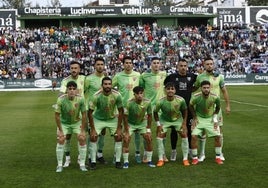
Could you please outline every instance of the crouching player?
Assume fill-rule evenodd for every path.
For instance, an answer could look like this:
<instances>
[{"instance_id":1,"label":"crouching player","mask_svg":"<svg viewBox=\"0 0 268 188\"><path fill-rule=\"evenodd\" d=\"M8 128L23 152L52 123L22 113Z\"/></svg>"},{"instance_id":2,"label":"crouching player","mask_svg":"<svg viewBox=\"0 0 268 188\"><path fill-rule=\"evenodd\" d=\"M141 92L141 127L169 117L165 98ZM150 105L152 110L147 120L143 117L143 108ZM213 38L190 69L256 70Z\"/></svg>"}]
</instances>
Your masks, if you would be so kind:
<instances>
[{"instance_id":1,"label":"crouching player","mask_svg":"<svg viewBox=\"0 0 268 188\"><path fill-rule=\"evenodd\" d=\"M210 93L211 83L206 80L201 82L201 92L193 95L190 101L189 109L192 114L193 118L192 125L192 153L193 157L192 164L194 165L198 164L197 150L197 146L198 136L201 137L204 131L205 131L208 137L215 137L215 148L216 158L215 160L217 164L223 164L223 163L220 157L221 153L220 130L218 123L218 118L217 116L219 112L220 108L220 99L217 95Z\"/></svg>"},{"instance_id":2,"label":"crouching player","mask_svg":"<svg viewBox=\"0 0 268 188\"><path fill-rule=\"evenodd\" d=\"M132 134L137 132L142 135L146 143L147 158L149 167L155 167L155 166L152 162L153 147L152 144L151 126L152 122L152 109L150 100L148 99L143 98L144 91L143 87L137 86L133 88L134 98L130 99L126 105L124 109L124 128L123 151L123 155L124 163L123 168L126 169L129 167L129 145L131 138ZM147 115L147 122L143 120L145 120L146 119L146 115Z\"/></svg>"},{"instance_id":3,"label":"crouching player","mask_svg":"<svg viewBox=\"0 0 268 188\"><path fill-rule=\"evenodd\" d=\"M66 94L61 95L57 100L57 103L55 109L55 119L57 126L57 140L56 153L58 165L56 171L57 172L62 172L63 168L63 163L64 149L66 137L67 134L73 134L73 133L77 134L77 138L79 143L78 145L80 158L80 171L87 171L85 164L87 148L86 143L85 129L86 121L86 108L84 100L80 95L77 95L77 85L75 81L71 81L67 83L67 89Z\"/></svg>"}]
</instances>

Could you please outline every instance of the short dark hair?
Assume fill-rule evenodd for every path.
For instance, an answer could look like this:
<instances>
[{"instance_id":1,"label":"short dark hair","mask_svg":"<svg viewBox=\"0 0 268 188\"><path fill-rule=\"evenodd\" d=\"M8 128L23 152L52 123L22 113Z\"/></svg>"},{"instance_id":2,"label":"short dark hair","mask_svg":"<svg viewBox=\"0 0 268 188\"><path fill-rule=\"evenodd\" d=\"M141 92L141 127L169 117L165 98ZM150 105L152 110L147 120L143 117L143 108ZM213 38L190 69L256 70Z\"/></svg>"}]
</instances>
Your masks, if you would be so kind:
<instances>
[{"instance_id":1,"label":"short dark hair","mask_svg":"<svg viewBox=\"0 0 268 188\"><path fill-rule=\"evenodd\" d=\"M125 60L130 59L132 63L133 61L133 60L131 56L125 56L123 59L123 65L125 62Z\"/></svg>"},{"instance_id":2,"label":"short dark hair","mask_svg":"<svg viewBox=\"0 0 268 188\"><path fill-rule=\"evenodd\" d=\"M178 62L184 62L188 63L186 59L182 58L181 60L180 58Z\"/></svg>"},{"instance_id":3,"label":"short dark hair","mask_svg":"<svg viewBox=\"0 0 268 188\"><path fill-rule=\"evenodd\" d=\"M71 61L70 66L75 64L79 65L80 68L81 64L77 61Z\"/></svg>"},{"instance_id":4,"label":"short dark hair","mask_svg":"<svg viewBox=\"0 0 268 188\"><path fill-rule=\"evenodd\" d=\"M102 86L104 82L104 81L109 80L112 82L112 79L109 77L104 77L102 80Z\"/></svg>"},{"instance_id":5,"label":"short dark hair","mask_svg":"<svg viewBox=\"0 0 268 188\"><path fill-rule=\"evenodd\" d=\"M155 56L153 57L152 57L151 61L158 60L160 60L160 58L156 56Z\"/></svg>"},{"instance_id":6,"label":"short dark hair","mask_svg":"<svg viewBox=\"0 0 268 188\"><path fill-rule=\"evenodd\" d=\"M138 94L140 92L144 92L144 88L140 86L137 86L133 88L133 92L136 94Z\"/></svg>"},{"instance_id":7,"label":"short dark hair","mask_svg":"<svg viewBox=\"0 0 268 188\"><path fill-rule=\"evenodd\" d=\"M72 87L77 88L77 83L74 81L69 81L66 86L67 88Z\"/></svg>"},{"instance_id":8,"label":"short dark hair","mask_svg":"<svg viewBox=\"0 0 268 188\"><path fill-rule=\"evenodd\" d=\"M169 82L165 84L165 89L172 87L176 88L175 87L175 86L174 82Z\"/></svg>"},{"instance_id":9,"label":"short dark hair","mask_svg":"<svg viewBox=\"0 0 268 188\"><path fill-rule=\"evenodd\" d=\"M102 61L104 64L105 60L104 61L103 57L96 57L94 61L94 65L95 65L97 61Z\"/></svg>"},{"instance_id":10,"label":"short dark hair","mask_svg":"<svg viewBox=\"0 0 268 188\"><path fill-rule=\"evenodd\" d=\"M210 60L214 62L213 58L212 58L209 56L205 58L204 61L205 63L205 61L209 61Z\"/></svg>"},{"instance_id":11,"label":"short dark hair","mask_svg":"<svg viewBox=\"0 0 268 188\"><path fill-rule=\"evenodd\" d=\"M211 85L211 83L207 80L205 80L201 82L201 87L204 85Z\"/></svg>"}]
</instances>

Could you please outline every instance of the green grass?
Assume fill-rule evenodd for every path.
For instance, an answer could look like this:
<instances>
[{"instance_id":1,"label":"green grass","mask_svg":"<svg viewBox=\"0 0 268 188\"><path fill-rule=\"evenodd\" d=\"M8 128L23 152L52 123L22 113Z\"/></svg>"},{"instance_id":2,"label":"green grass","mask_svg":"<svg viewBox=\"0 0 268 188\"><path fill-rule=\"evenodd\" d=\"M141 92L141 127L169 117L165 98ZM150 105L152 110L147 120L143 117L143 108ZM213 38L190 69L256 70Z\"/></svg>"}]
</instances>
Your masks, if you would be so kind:
<instances>
[{"instance_id":1,"label":"green grass","mask_svg":"<svg viewBox=\"0 0 268 188\"><path fill-rule=\"evenodd\" d=\"M97 165L97 170L81 173L75 161L77 154L76 140L72 138L72 165L59 174L55 173L56 163L55 149L56 143L56 127L54 119L54 114L52 106L56 100L57 92L48 91L28 92L0 92L0 111L1 117L0 130L0 187L97 187L101 188L106 187L152 187L156 188L161 187L196 187L200 188L227 187L266 187L268 182L267 180L268 138L267 114L268 108L268 86L228 86L231 102L232 113L228 116L224 116L224 152L226 160L223 166L215 165L214 156L213 139L208 139L206 150L207 161L196 166L184 167L181 163L180 140L178 144L179 158L176 162L169 162L164 167L152 169L143 164L139 165L134 163L134 156L133 147L131 148L130 163L130 168L126 170L116 170L112 164L113 146L113 141L111 137L107 135L105 139L104 155L109 162L107 165ZM153 161L157 161L156 143L154 138L154 152ZM170 152L170 148L169 139L167 139L166 150L168 157Z\"/></svg>"}]
</instances>

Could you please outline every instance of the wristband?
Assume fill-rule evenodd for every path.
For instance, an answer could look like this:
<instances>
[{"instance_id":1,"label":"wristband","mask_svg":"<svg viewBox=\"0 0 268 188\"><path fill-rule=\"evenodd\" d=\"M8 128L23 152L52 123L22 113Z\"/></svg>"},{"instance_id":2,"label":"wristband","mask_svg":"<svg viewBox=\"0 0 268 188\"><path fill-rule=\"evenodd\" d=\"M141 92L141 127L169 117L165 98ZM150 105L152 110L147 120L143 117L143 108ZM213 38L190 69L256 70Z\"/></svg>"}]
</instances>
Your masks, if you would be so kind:
<instances>
[{"instance_id":1,"label":"wristband","mask_svg":"<svg viewBox=\"0 0 268 188\"><path fill-rule=\"evenodd\" d=\"M218 119L217 114L214 114L213 117L213 121L214 123L218 123Z\"/></svg>"},{"instance_id":2,"label":"wristband","mask_svg":"<svg viewBox=\"0 0 268 188\"><path fill-rule=\"evenodd\" d=\"M160 121L156 121L157 126L161 126Z\"/></svg>"},{"instance_id":3,"label":"wristband","mask_svg":"<svg viewBox=\"0 0 268 188\"><path fill-rule=\"evenodd\" d=\"M148 128L145 130L149 133L151 133L151 129L149 128Z\"/></svg>"}]
</instances>

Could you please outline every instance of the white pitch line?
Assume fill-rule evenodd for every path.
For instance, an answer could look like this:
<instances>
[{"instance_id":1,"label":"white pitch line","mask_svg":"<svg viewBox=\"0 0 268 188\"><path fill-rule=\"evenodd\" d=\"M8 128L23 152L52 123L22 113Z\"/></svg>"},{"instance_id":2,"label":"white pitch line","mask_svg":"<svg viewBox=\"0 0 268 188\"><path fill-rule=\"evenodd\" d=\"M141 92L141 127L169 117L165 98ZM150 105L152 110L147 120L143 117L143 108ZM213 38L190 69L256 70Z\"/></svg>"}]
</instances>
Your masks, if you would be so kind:
<instances>
[{"instance_id":1,"label":"white pitch line","mask_svg":"<svg viewBox=\"0 0 268 188\"><path fill-rule=\"evenodd\" d=\"M248 105L255 106L259 107L268 108L268 106L267 105L263 105L251 103L242 102L234 100L230 100L230 102L234 102L235 103Z\"/></svg>"}]
</instances>

